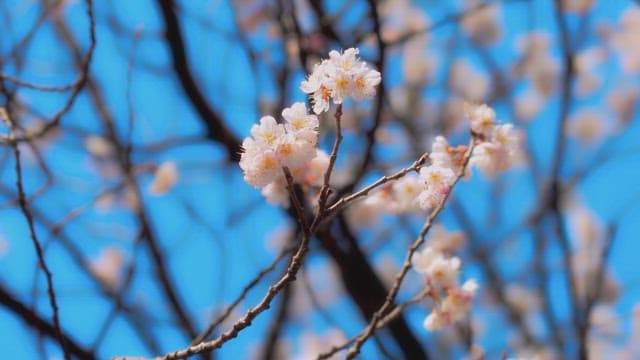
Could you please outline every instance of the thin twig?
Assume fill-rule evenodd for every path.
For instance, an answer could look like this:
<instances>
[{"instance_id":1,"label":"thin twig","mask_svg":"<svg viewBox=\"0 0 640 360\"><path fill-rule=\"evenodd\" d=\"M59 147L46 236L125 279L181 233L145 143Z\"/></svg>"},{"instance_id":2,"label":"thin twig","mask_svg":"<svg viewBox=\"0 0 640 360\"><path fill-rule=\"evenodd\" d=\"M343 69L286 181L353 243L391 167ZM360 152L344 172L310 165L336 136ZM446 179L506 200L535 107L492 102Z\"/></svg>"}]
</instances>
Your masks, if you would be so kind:
<instances>
[{"instance_id":1,"label":"thin twig","mask_svg":"<svg viewBox=\"0 0 640 360\"><path fill-rule=\"evenodd\" d=\"M16 179L16 185L19 203L21 210L28 224L30 236L35 249L40 267L44 272L46 277L48 297L52 311L53 324L55 328L58 341L63 351L65 360L71 359L68 351L65 337L63 335L59 319L59 310L53 283L53 276L45 260L44 253L35 228L33 215L27 202L23 184L23 177L21 165L21 157L18 143L12 141L11 145L14 151ZM9 125L11 131L10 136L11 140L15 138L14 122L3 109L2 114L3 120Z\"/></svg>"},{"instance_id":2,"label":"thin twig","mask_svg":"<svg viewBox=\"0 0 640 360\"><path fill-rule=\"evenodd\" d=\"M259 272L242 290L240 294L226 309L220 316L207 327L207 329L200 334L192 342L192 344L197 344L204 341L208 336L214 332L216 328L226 320L237 306L242 302L250 290L256 286L265 276L274 270L277 265L284 257L295 249L294 247L287 247L282 250L270 264Z\"/></svg>"},{"instance_id":3,"label":"thin twig","mask_svg":"<svg viewBox=\"0 0 640 360\"><path fill-rule=\"evenodd\" d=\"M375 331L378 323L389 309L392 305L395 298L406 275L411 267L411 259L413 255L417 250L425 241L425 237L437 216L441 213L447 200L451 194L450 190L443 198L435 209L431 213L424 224L417 237L410 247L405 257L402 269L397 275L384 303L374 315L368 326L359 335L354 345L349 351L346 358L351 359L358 355L361 348L369 337L371 337ZM461 166L451 187L451 191L464 175L468 163L475 146L475 138L472 137Z\"/></svg>"},{"instance_id":4,"label":"thin twig","mask_svg":"<svg viewBox=\"0 0 640 360\"><path fill-rule=\"evenodd\" d=\"M399 179L403 177L412 171L416 171L417 172L427 159L429 155L425 153L410 166L388 176L384 176L362 189L352 194L343 197L328 207L327 212L329 215L343 208L352 202L362 197L366 196L373 190L391 181Z\"/></svg>"},{"instance_id":5,"label":"thin twig","mask_svg":"<svg viewBox=\"0 0 640 360\"><path fill-rule=\"evenodd\" d=\"M303 230L304 235L283 276L269 288L267 292L259 303L247 311L230 329L211 341L199 343L167 354L159 358L164 360L183 359L193 355L211 351L221 347L228 341L236 337L243 329L247 328L258 315L269 309L274 298L290 283L295 280L298 272L301 267L305 257L309 250L309 242L326 214L326 205L330 192L330 180L342 139L341 126L342 107L340 103L336 109L335 117L336 125L336 137L330 157L330 161L324 176L323 184L320 191L319 204L317 212L311 225L307 227L306 215L294 188L290 174L286 168L284 170L286 179L288 182L287 189L298 214L298 220Z\"/></svg>"}]
</instances>

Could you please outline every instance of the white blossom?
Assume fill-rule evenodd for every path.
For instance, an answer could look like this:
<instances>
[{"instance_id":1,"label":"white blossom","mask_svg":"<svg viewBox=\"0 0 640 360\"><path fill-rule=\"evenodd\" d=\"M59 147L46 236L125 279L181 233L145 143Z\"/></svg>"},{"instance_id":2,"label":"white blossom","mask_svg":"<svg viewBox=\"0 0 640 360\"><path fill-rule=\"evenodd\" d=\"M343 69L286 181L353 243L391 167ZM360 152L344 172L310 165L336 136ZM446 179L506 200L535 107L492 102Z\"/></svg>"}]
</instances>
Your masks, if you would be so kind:
<instances>
[{"instance_id":1,"label":"white blossom","mask_svg":"<svg viewBox=\"0 0 640 360\"><path fill-rule=\"evenodd\" d=\"M433 249L440 252L448 253L452 253L464 245L465 240L465 236L463 232L459 231L455 231L449 232L443 225L437 224L432 227L428 241L428 246Z\"/></svg>"},{"instance_id":2,"label":"white blossom","mask_svg":"<svg viewBox=\"0 0 640 360\"><path fill-rule=\"evenodd\" d=\"M455 173L449 168L433 164L420 170L420 179L424 182L425 186L424 190L420 194L418 198L421 208L426 209L437 206L448 194L451 186L455 180Z\"/></svg>"},{"instance_id":3,"label":"white blossom","mask_svg":"<svg viewBox=\"0 0 640 360\"><path fill-rule=\"evenodd\" d=\"M304 179L307 184L318 186L322 185L324 179L324 175L329 165L330 160L329 155L325 152L321 150L316 150L316 156L308 163L307 168Z\"/></svg>"},{"instance_id":4,"label":"white blossom","mask_svg":"<svg viewBox=\"0 0 640 360\"><path fill-rule=\"evenodd\" d=\"M110 246L101 250L101 251L97 258L91 261L90 268L93 274L102 282L107 286L113 289L117 286L120 280L121 270L124 259L124 254L122 250L114 246Z\"/></svg>"},{"instance_id":5,"label":"white blossom","mask_svg":"<svg viewBox=\"0 0 640 360\"><path fill-rule=\"evenodd\" d=\"M393 199L389 206L391 211L399 213L416 210L420 207L417 198L422 190L422 183L419 177L413 173L405 176L392 184L392 197Z\"/></svg>"},{"instance_id":6,"label":"white blossom","mask_svg":"<svg viewBox=\"0 0 640 360\"><path fill-rule=\"evenodd\" d=\"M265 116L260 119L259 124L253 125L251 129L251 134L258 145L264 148L274 146L280 138L284 133L284 128L279 124L276 121L272 116Z\"/></svg>"},{"instance_id":7,"label":"white blossom","mask_svg":"<svg viewBox=\"0 0 640 360\"><path fill-rule=\"evenodd\" d=\"M290 203L289 193L286 187L286 183L283 177L279 178L263 187L261 192L269 204L279 206L288 207Z\"/></svg>"},{"instance_id":8,"label":"white blossom","mask_svg":"<svg viewBox=\"0 0 640 360\"><path fill-rule=\"evenodd\" d=\"M285 128L288 132L294 134L307 131L316 131L319 125L317 116L308 113L306 106L303 102L296 102L289 107L284 109L282 112L282 118L286 121Z\"/></svg>"},{"instance_id":9,"label":"white blossom","mask_svg":"<svg viewBox=\"0 0 640 360\"><path fill-rule=\"evenodd\" d=\"M513 129L513 125L509 124L494 126L490 142L484 142L476 146L470 160L470 164L474 165L489 177L495 177L500 173L509 169L518 161L519 152L520 134Z\"/></svg>"},{"instance_id":10,"label":"white blossom","mask_svg":"<svg viewBox=\"0 0 640 360\"><path fill-rule=\"evenodd\" d=\"M377 222L384 213L387 203L381 192L377 192L370 195L364 199L354 203L347 211L347 215L351 224L361 227L371 225Z\"/></svg>"},{"instance_id":11,"label":"white blossom","mask_svg":"<svg viewBox=\"0 0 640 360\"><path fill-rule=\"evenodd\" d=\"M493 130L495 122L496 115L494 110L485 104L480 105L469 105L467 111L467 117L469 118L471 126L471 130L475 133L486 137L490 136Z\"/></svg>"},{"instance_id":12,"label":"white blossom","mask_svg":"<svg viewBox=\"0 0 640 360\"><path fill-rule=\"evenodd\" d=\"M153 180L149 187L149 192L153 194L158 195L163 194L167 192L174 186L178 179L178 172L177 167L175 163L171 161L166 161L159 166L155 172Z\"/></svg>"},{"instance_id":13,"label":"white blossom","mask_svg":"<svg viewBox=\"0 0 640 360\"><path fill-rule=\"evenodd\" d=\"M355 48L350 48L341 53L334 50L330 52L329 59L322 60L320 64L315 65L313 71L306 80L302 81L300 88L304 92L311 95L313 106L313 111L317 114L327 111L330 105L330 98L336 104L341 104L345 99L350 98L356 101L374 97L376 92L375 87L381 82L381 76L378 71L368 68L366 63L358 59L359 50Z\"/></svg>"},{"instance_id":14,"label":"white blossom","mask_svg":"<svg viewBox=\"0 0 640 360\"><path fill-rule=\"evenodd\" d=\"M262 188L274 180L280 174L281 170L274 150L250 138L246 138L243 142L242 147L244 151L241 157L239 164L244 173L244 180L251 185L257 188Z\"/></svg>"},{"instance_id":15,"label":"white blossom","mask_svg":"<svg viewBox=\"0 0 640 360\"><path fill-rule=\"evenodd\" d=\"M302 167L316 156L316 152L315 143L311 143L303 139L301 139L292 134L288 133L280 137L275 152L280 166L295 169Z\"/></svg>"},{"instance_id":16,"label":"white blossom","mask_svg":"<svg viewBox=\"0 0 640 360\"><path fill-rule=\"evenodd\" d=\"M449 326L452 324L450 317L446 314L443 314L434 309L425 319L423 323L423 327L427 330L430 331L440 330Z\"/></svg>"}]
</instances>

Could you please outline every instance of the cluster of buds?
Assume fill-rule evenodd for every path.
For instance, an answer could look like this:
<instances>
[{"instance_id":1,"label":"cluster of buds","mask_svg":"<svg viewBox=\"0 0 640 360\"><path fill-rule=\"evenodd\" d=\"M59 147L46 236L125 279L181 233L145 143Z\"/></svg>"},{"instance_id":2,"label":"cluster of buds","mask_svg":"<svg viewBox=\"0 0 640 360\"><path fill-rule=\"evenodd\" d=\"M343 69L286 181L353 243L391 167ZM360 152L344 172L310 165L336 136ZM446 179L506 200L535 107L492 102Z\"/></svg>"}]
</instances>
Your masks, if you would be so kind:
<instances>
[{"instance_id":1,"label":"cluster of buds","mask_svg":"<svg viewBox=\"0 0 640 360\"><path fill-rule=\"evenodd\" d=\"M273 116L263 116L258 123L251 128L251 137L245 138L242 145L243 151L239 164L244 174L245 181L251 185L262 190L263 194L271 204L289 206L289 200L283 168L289 169L296 183L303 185L320 186L325 172L329 164L329 156L317 148L318 136L318 117L309 113L304 103L298 102L282 111L283 123L278 123ZM353 47L342 52L330 51L330 59L325 59L315 66L311 75L301 83L301 89L306 93L312 94L313 109L316 114L328 111L331 99L336 104L341 104L347 97L357 101L375 96L375 86L381 82L380 73L369 68L366 63L358 59L358 50Z\"/></svg>"},{"instance_id":2,"label":"cluster of buds","mask_svg":"<svg viewBox=\"0 0 640 360\"><path fill-rule=\"evenodd\" d=\"M345 99L350 98L356 101L373 98L376 93L376 87L381 81L381 76L379 72L368 67L366 63L358 59L359 50L355 48L349 48L342 53L335 51L329 52L329 59L325 59L315 66L307 80L303 81L300 87L303 92L311 94L313 105L313 111L318 114L328 111L331 99L336 104L341 104Z\"/></svg>"},{"instance_id":3,"label":"cluster of buds","mask_svg":"<svg viewBox=\"0 0 640 360\"><path fill-rule=\"evenodd\" d=\"M467 106L467 116L470 121L472 134L483 141L475 147L474 152L469 163L475 166L486 175L490 177L494 177L510 168L518 161L521 138L521 134L515 130L512 124L503 124L497 125L495 122L495 111L485 104L477 106Z\"/></svg>"},{"instance_id":4,"label":"cluster of buds","mask_svg":"<svg viewBox=\"0 0 640 360\"><path fill-rule=\"evenodd\" d=\"M255 124L251 129L251 137L246 138L242 143L243 151L239 164L243 171L245 181L256 188L262 188L265 195L272 203L286 204L287 198L285 187L286 182L282 168L288 168L296 180L302 183L314 184L318 182L328 164L328 155L317 149L318 131L318 120L315 115L309 114L304 103L298 102L282 111L283 123L279 123L271 116L262 117L259 124Z\"/></svg>"},{"instance_id":5,"label":"cluster of buds","mask_svg":"<svg viewBox=\"0 0 640 360\"><path fill-rule=\"evenodd\" d=\"M469 167L464 164L468 149L466 145L451 146L444 136L437 136L433 141L429 155L429 165L421 168L418 174L410 173L386 187L354 205L349 216L355 220L355 225L368 225L376 221L376 217L388 213L401 213L432 209L442 202L449 192L458 175L462 174L463 178L468 179L471 175L471 167L475 166L489 177L494 177L512 167L519 158L520 134L511 124L496 124L494 110L483 103L482 105L466 105L465 109L470 122L472 136L477 140L476 145L469 159Z\"/></svg>"},{"instance_id":6,"label":"cluster of buds","mask_svg":"<svg viewBox=\"0 0 640 360\"><path fill-rule=\"evenodd\" d=\"M423 325L429 331L439 330L465 318L470 310L472 301L478 288L477 283L472 279L459 286L458 278L461 262L459 257L448 255L462 245L463 239L459 233L449 233L442 228L437 228L427 247L424 247L422 251L415 253L412 258L413 269L424 276L429 295L435 305L431 312L425 319Z\"/></svg>"},{"instance_id":7,"label":"cluster of buds","mask_svg":"<svg viewBox=\"0 0 640 360\"><path fill-rule=\"evenodd\" d=\"M466 105L466 114L469 120L475 147L470 155L468 146L451 146L443 136L435 137L429 156L429 164L420 168L418 174L410 173L355 204L349 214L352 219L364 223L386 211L397 213L433 208L443 203L459 176L467 178L471 175L470 167L466 166L466 160L491 177L511 167L516 158L520 136L510 124L496 125L494 109L484 105ZM240 164L246 182L259 189L270 203L288 206L287 169L295 182L303 186L320 187L330 162L329 155L317 149L318 137L318 117L309 113L304 103L296 103L282 111L283 123L270 116L263 116L251 129L251 136L244 140ZM427 330L441 329L466 317L478 286L474 279L459 285L458 278L461 262L453 253L465 240L458 234L451 235L444 230L436 228L429 246L412 256L413 268L425 277L428 294L436 305L423 324ZM380 73L358 59L358 49L351 48L342 52L332 51L329 58L321 61L306 80L302 81L300 89L311 96L314 114L320 114L328 110L331 102L341 104L347 97L356 101L373 97L381 80Z\"/></svg>"}]
</instances>

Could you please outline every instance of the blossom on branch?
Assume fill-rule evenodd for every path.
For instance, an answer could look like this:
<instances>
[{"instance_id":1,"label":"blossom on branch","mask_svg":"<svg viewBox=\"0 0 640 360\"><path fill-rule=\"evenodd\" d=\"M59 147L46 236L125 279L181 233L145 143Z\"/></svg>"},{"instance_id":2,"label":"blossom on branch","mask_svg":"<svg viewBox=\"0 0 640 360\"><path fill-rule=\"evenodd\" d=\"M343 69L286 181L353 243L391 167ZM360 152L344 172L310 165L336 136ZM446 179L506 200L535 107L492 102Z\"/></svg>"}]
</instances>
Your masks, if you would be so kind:
<instances>
[{"instance_id":1,"label":"blossom on branch","mask_svg":"<svg viewBox=\"0 0 640 360\"><path fill-rule=\"evenodd\" d=\"M430 239L429 245L414 254L411 260L414 270L424 276L426 286L429 290L429 295L435 303L435 307L425 319L422 325L429 331L439 330L449 326L456 322L464 319L470 310L472 301L478 288L476 281L472 279L459 286L458 279L461 263L459 257L446 255L437 244L432 244L434 239Z\"/></svg>"},{"instance_id":2,"label":"blossom on branch","mask_svg":"<svg viewBox=\"0 0 640 360\"><path fill-rule=\"evenodd\" d=\"M359 50L355 48L350 48L341 53L334 50L329 53L329 59L325 59L319 64L315 65L313 71L306 80L302 81L300 89L311 96L313 104L313 111L318 114L328 111L330 104L329 100L332 99L334 104L341 104L345 99L350 98L356 101L373 98L377 92L375 88L381 81L381 76L379 72L368 67L366 63L358 59Z\"/></svg>"}]
</instances>

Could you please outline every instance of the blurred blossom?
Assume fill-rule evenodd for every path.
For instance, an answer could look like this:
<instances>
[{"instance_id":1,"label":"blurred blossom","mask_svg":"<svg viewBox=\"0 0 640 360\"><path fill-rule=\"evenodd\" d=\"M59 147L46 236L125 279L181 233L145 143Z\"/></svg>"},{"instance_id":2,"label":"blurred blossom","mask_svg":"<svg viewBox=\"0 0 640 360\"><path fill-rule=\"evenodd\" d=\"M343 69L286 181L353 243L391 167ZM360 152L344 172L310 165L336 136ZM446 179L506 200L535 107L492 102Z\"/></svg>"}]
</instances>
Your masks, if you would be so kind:
<instances>
[{"instance_id":1,"label":"blurred blossom","mask_svg":"<svg viewBox=\"0 0 640 360\"><path fill-rule=\"evenodd\" d=\"M540 307L540 297L536 292L524 286L517 283L509 283L506 288L506 299L510 306L522 314L530 313L536 310Z\"/></svg>"},{"instance_id":2,"label":"blurred blossom","mask_svg":"<svg viewBox=\"0 0 640 360\"><path fill-rule=\"evenodd\" d=\"M597 73L596 68L606 60L607 54L604 48L597 45L577 53L574 58L574 62L577 79L576 80L577 96L586 96L592 93L600 87L602 83L602 78Z\"/></svg>"},{"instance_id":3,"label":"blurred blossom","mask_svg":"<svg viewBox=\"0 0 640 360\"><path fill-rule=\"evenodd\" d=\"M393 111L401 117L407 116L411 113L411 109L409 107L409 90L403 86L393 88L390 92L390 100Z\"/></svg>"},{"instance_id":4,"label":"blurred blossom","mask_svg":"<svg viewBox=\"0 0 640 360\"><path fill-rule=\"evenodd\" d=\"M599 242L604 235L604 229L601 221L594 211L581 202L577 196L573 196L573 198L569 199L565 210L568 211L569 224L571 233L575 235L575 244L578 246L590 246Z\"/></svg>"},{"instance_id":5,"label":"blurred blossom","mask_svg":"<svg viewBox=\"0 0 640 360\"><path fill-rule=\"evenodd\" d=\"M479 45L484 46L490 45L498 41L502 35L502 27L499 21L499 14L500 6L496 3L484 6L479 0L469 0L467 3L467 9L470 13L462 18L462 27L467 33L473 42ZM482 8L476 10L477 6Z\"/></svg>"},{"instance_id":6,"label":"blurred blossom","mask_svg":"<svg viewBox=\"0 0 640 360\"><path fill-rule=\"evenodd\" d=\"M407 42L403 49L403 67L405 84L414 85L422 85L430 82L438 68L438 58L431 53L427 48L427 43L424 36L419 37Z\"/></svg>"},{"instance_id":7,"label":"blurred blossom","mask_svg":"<svg viewBox=\"0 0 640 360\"><path fill-rule=\"evenodd\" d=\"M640 9L634 4L630 4L621 16L619 23L619 29L611 34L611 44L618 54L621 62L623 71L628 74L635 74L640 72Z\"/></svg>"},{"instance_id":8,"label":"blurred blossom","mask_svg":"<svg viewBox=\"0 0 640 360\"><path fill-rule=\"evenodd\" d=\"M502 34L501 24L499 22L499 12L500 8L498 4L494 3L486 6L482 5L480 1L474 0L469 0L467 3L467 9L471 12L462 18L462 27L476 44L484 46L490 45L499 40ZM483 7L477 11L473 9L479 6Z\"/></svg>"},{"instance_id":9,"label":"blurred blossom","mask_svg":"<svg viewBox=\"0 0 640 360\"><path fill-rule=\"evenodd\" d=\"M464 233L461 231L448 231L442 224L437 224L430 230L427 245L437 251L448 253L452 253L464 246L466 238Z\"/></svg>"},{"instance_id":10,"label":"blurred blossom","mask_svg":"<svg viewBox=\"0 0 640 360\"><path fill-rule=\"evenodd\" d=\"M109 140L101 136L97 136L91 135L85 141L85 147L89 153L99 158L107 158L114 154L114 150L112 145Z\"/></svg>"},{"instance_id":11,"label":"blurred blossom","mask_svg":"<svg viewBox=\"0 0 640 360\"><path fill-rule=\"evenodd\" d=\"M481 102L488 97L490 86L490 81L488 76L483 72L475 69L468 60L460 58L453 63L451 70L451 75L449 81L449 86L451 90L466 100L476 102Z\"/></svg>"},{"instance_id":12,"label":"blurred blossom","mask_svg":"<svg viewBox=\"0 0 640 360\"><path fill-rule=\"evenodd\" d=\"M570 116L567 126L567 131L568 135L583 143L590 145L597 144L604 137L608 135L608 127L606 121L606 116L597 109L589 108L585 108Z\"/></svg>"},{"instance_id":13,"label":"blurred blossom","mask_svg":"<svg viewBox=\"0 0 640 360\"><path fill-rule=\"evenodd\" d=\"M634 86L632 87L624 87L615 89L610 92L607 97L607 105L609 110L616 114L617 120L618 130L622 129L631 121L636 109L640 92L638 87Z\"/></svg>"},{"instance_id":14,"label":"blurred blossom","mask_svg":"<svg viewBox=\"0 0 640 360\"><path fill-rule=\"evenodd\" d=\"M156 195L160 195L164 194L170 190L174 186L178 179L178 172L177 167L175 163L171 161L164 161L156 170L152 182L149 186L149 193Z\"/></svg>"},{"instance_id":15,"label":"blurred blossom","mask_svg":"<svg viewBox=\"0 0 640 360\"><path fill-rule=\"evenodd\" d=\"M619 335L620 329L620 320L614 309L608 305L599 304L592 309L589 320L593 328L592 336L608 336L613 337Z\"/></svg>"},{"instance_id":16,"label":"blurred blossom","mask_svg":"<svg viewBox=\"0 0 640 360\"><path fill-rule=\"evenodd\" d=\"M594 4L594 0L564 0L560 3L562 3L562 8L565 12L576 13L582 15L589 13L592 9Z\"/></svg>"},{"instance_id":17,"label":"blurred blossom","mask_svg":"<svg viewBox=\"0 0 640 360\"><path fill-rule=\"evenodd\" d=\"M560 71L559 61L550 55L548 55L540 58L530 64L531 66L527 69L528 73L527 74L533 83L534 87L540 92L550 97L556 89L557 85L557 81Z\"/></svg>"},{"instance_id":18,"label":"blurred blossom","mask_svg":"<svg viewBox=\"0 0 640 360\"><path fill-rule=\"evenodd\" d=\"M0 235L0 259L4 257L8 251L9 246L7 240L3 237L5 236Z\"/></svg>"},{"instance_id":19,"label":"blurred blossom","mask_svg":"<svg viewBox=\"0 0 640 360\"><path fill-rule=\"evenodd\" d=\"M541 94L548 96L552 95L555 90L560 67L558 60L551 54L551 36L545 32L533 31L520 38L516 42L516 47L522 55L521 59L516 65L514 69L514 75L518 78L526 78L532 81L535 89Z\"/></svg>"},{"instance_id":20,"label":"blurred blossom","mask_svg":"<svg viewBox=\"0 0 640 360\"><path fill-rule=\"evenodd\" d=\"M546 102L544 97L539 92L534 89L530 89L520 93L516 96L515 103L515 113L517 118L521 121L528 122L539 114L542 110Z\"/></svg>"},{"instance_id":21,"label":"blurred blossom","mask_svg":"<svg viewBox=\"0 0 640 360\"><path fill-rule=\"evenodd\" d=\"M381 191L377 191L363 199L356 202L347 209L347 214L350 224L357 227L363 227L375 224L377 223L384 213L387 205L387 196Z\"/></svg>"},{"instance_id":22,"label":"blurred blossom","mask_svg":"<svg viewBox=\"0 0 640 360\"><path fill-rule=\"evenodd\" d=\"M382 37L385 42L394 42L406 34L423 31L429 24L429 20L423 11L413 6L411 0L387 0L382 2L379 9L382 20Z\"/></svg>"},{"instance_id":23,"label":"blurred blossom","mask_svg":"<svg viewBox=\"0 0 640 360\"><path fill-rule=\"evenodd\" d=\"M111 289L115 289L118 285L120 281L122 267L124 259L124 254L122 250L114 246L112 246L102 249L98 257L91 261L90 267L92 271L97 278Z\"/></svg>"},{"instance_id":24,"label":"blurred blossom","mask_svg":"<svg viewBox=\"0 0 640 360\"><path fill-rule=\"evenodd\" d=\"M290 358L293 360L307 360L316 359L319 354L326 352L329 347L341 345L347 340L342 331L335 329L330 329L321 334L314 333L306 331L299 336L298 341L297 352ZM345 355L338 352L328 359L338 359L343 357Z\"/></svg>"}]
</instances>

